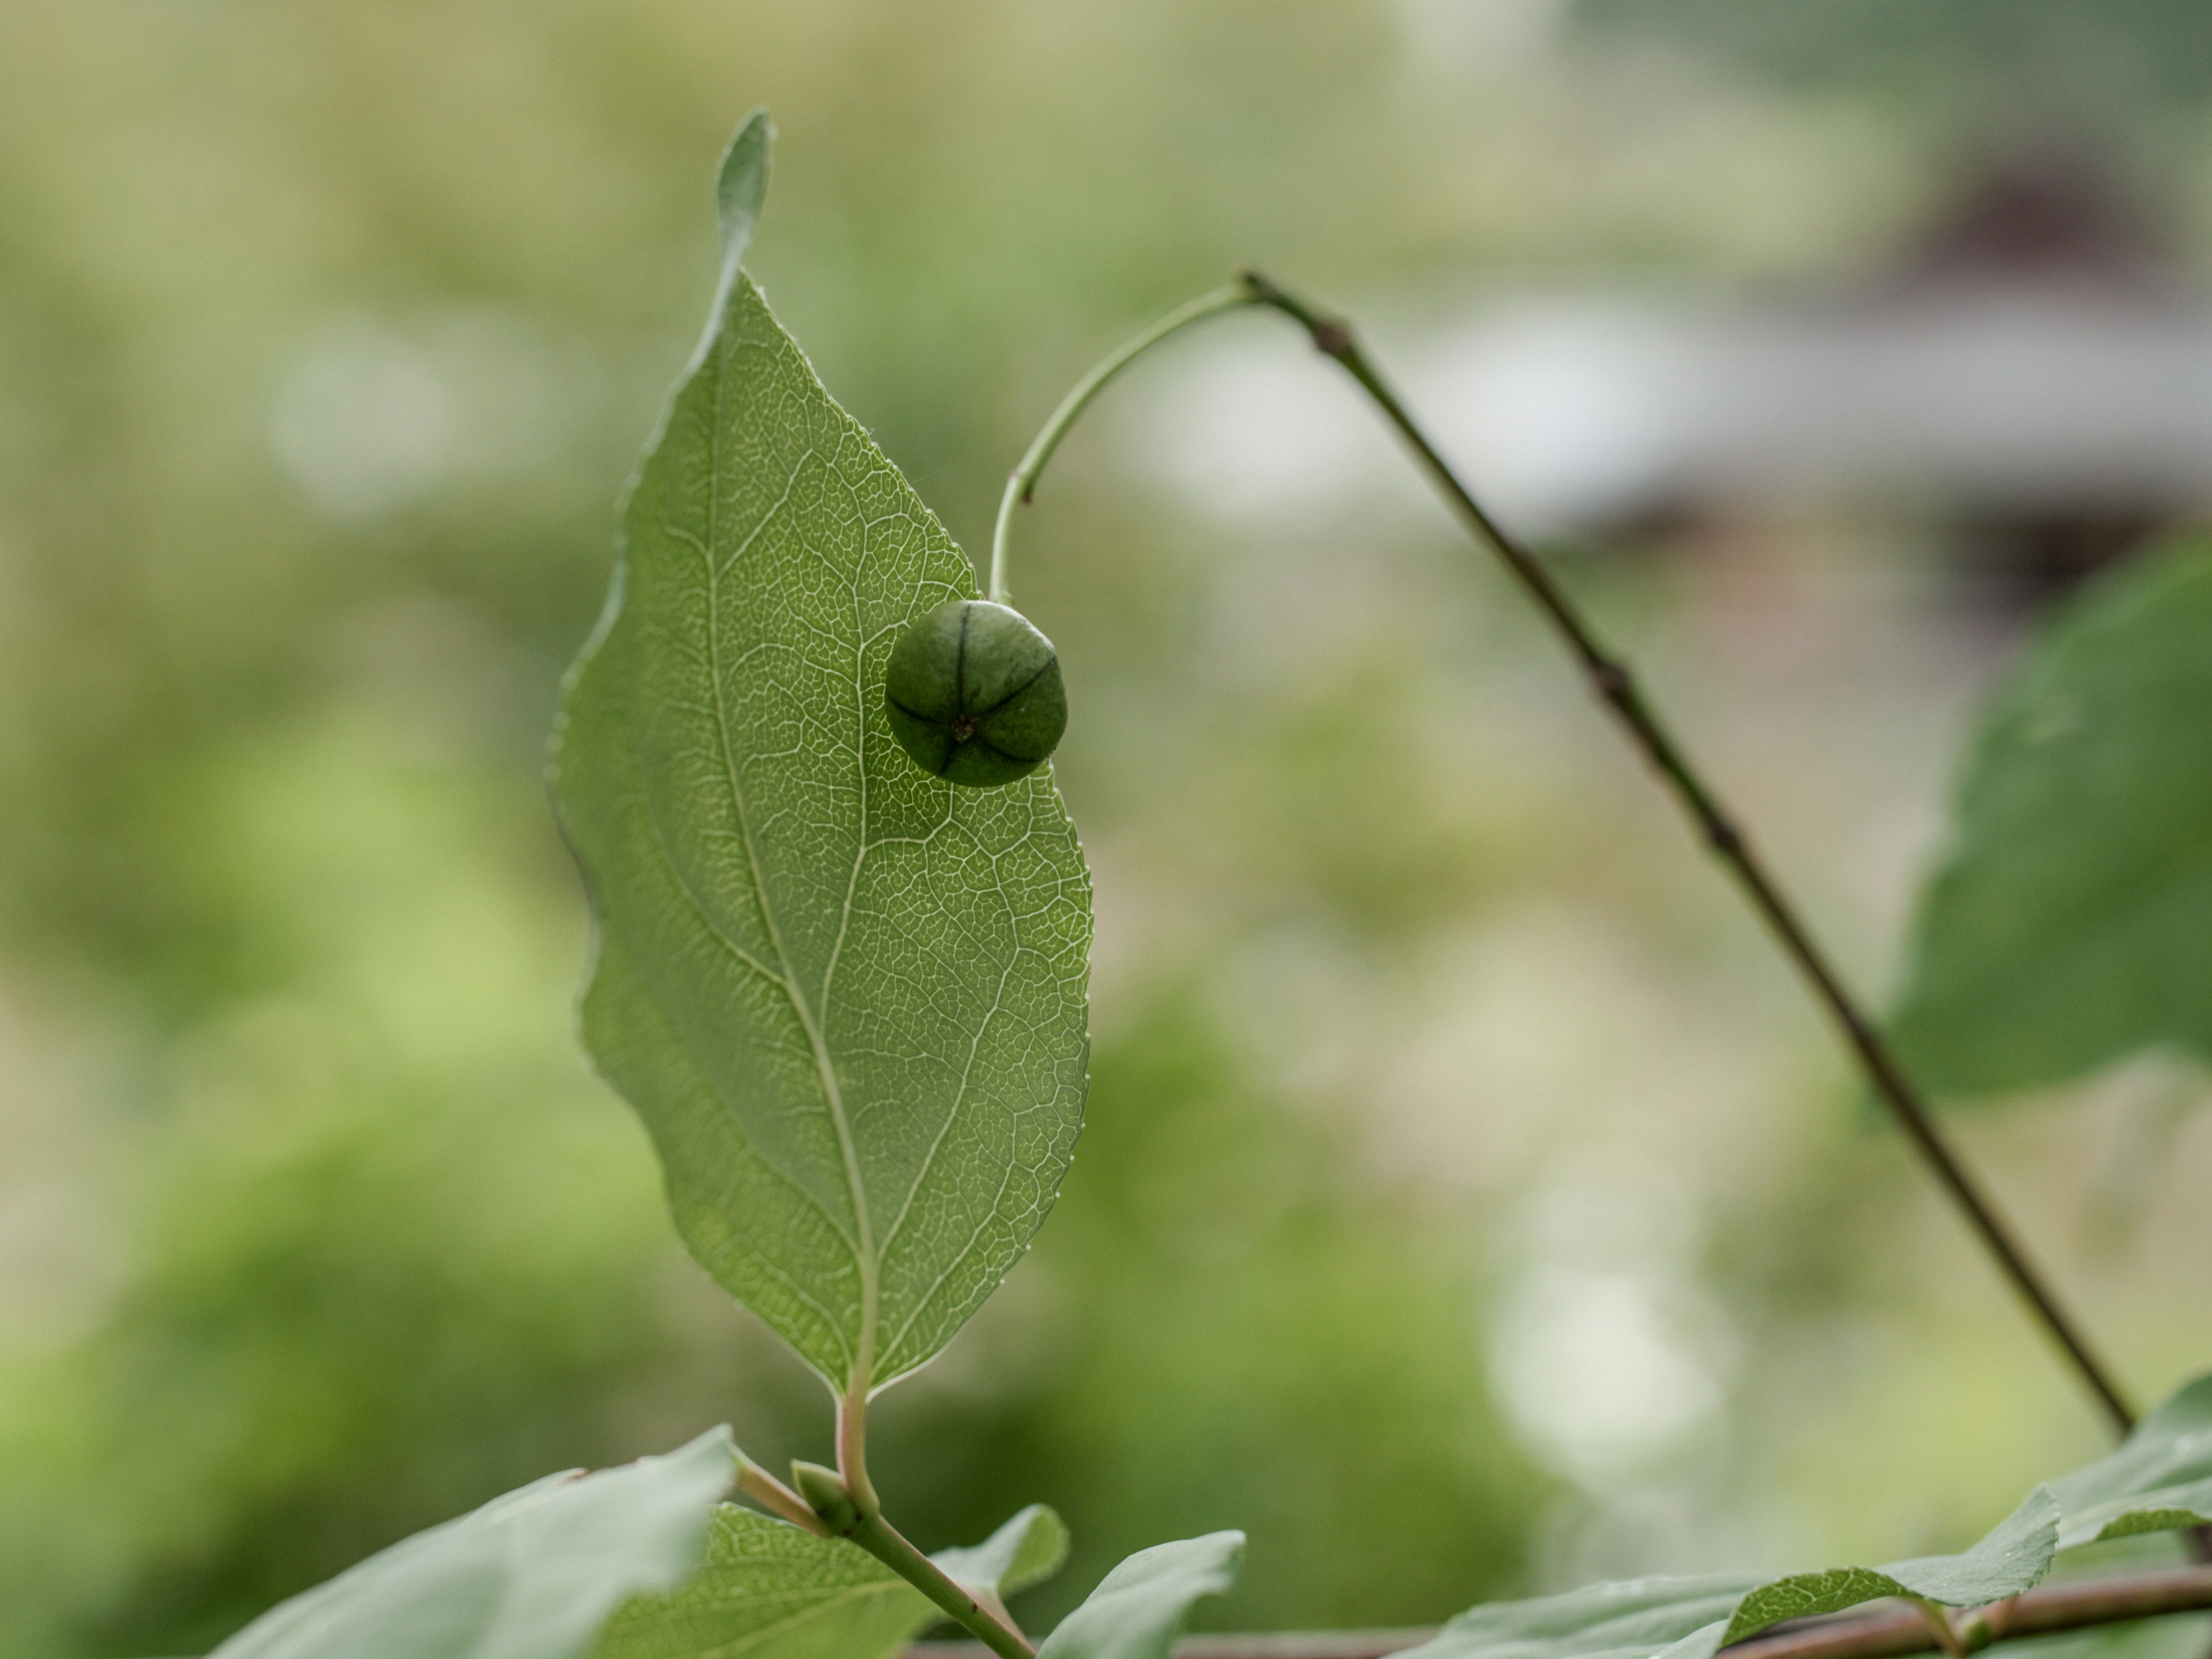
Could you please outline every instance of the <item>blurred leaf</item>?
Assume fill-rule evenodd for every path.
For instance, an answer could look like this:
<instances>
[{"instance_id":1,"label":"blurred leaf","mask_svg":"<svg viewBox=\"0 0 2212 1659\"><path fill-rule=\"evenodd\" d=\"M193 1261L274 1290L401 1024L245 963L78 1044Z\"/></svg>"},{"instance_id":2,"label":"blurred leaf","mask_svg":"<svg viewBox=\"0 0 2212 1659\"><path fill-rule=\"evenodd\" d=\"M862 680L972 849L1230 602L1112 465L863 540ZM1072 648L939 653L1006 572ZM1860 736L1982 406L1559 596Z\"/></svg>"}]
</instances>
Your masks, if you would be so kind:
<instances>
[{"instance_id":1,"label":"blurred leaf","mask_svg":"<svg viewBox=\"0 0 2212 1659\"><path fill-rule=\"evenodd\" d=\"M550 1476L376 1555L324 1585L281 1605L218 1648L213 1659L561 1659L583 1651L611 1609L634 1593L672 1586L698 1563L712 1508L729 1486L734 1468L729 1431L717 1428L675 1453L578 1479L574 1474Z\"/></svg>"},{"instance_id":2,"label":"blurred leaf","mask_svg":"<svg viewBox=\"0 0 2212 1659\"><path fill-rule=\"evenodd\" d=\"M1053 1203L1079 1128L1085 1085L1089 881L1073 831L1048 775L994 791L962 790L922 775L893 744L882 708L884 661L902 628L923 609L976 590L968 562L864 431L830 398L738 264L732 241L715 316L633 489L611 606L570 686L556 781L566 822L592 890L600 937L582 1019L586 1044L647 1121L662 1155L678 1229L697 1259L837 1388L881 1386L928 1360L1000 1282ZM732 143L720 194L734 238L742 239L766 156L763 116Z\"/></svg>"},{"instance_id":3,"label":"blurred leaf","mask_svg":"<svg viewBox=\"0 0 2212 1659\"><path fill-rule=\"evenodd\" d=\"M980 1546L940 1551L931 1558L952 1578L971 1588L986 1589L1003 1600L1045 1580L1059 1571L1067 1559L1070 1541L1066 1526L1055 1511L1043 1504L1033 1504L1018 1512Z\"/></svg>"},{"instance_id":4,"label":"blurred leaf","mask_svg":"<svg viewBox=\"0 0 2212 1659\"><path fill-rule=\"evenodd\" d=\"M2200 1615L2172 1615L2106 1625L2005 1644L2014 1659L2203 1659L2209 1634L2212 1634L2212 1618Z\"/></svg>"},{"instance_id":5,"label":"blurred leaf","mask_svg":"<svg viewBox=\"0 0 2212 1659\"><path fill-rule=\"evenodd\" d=\"M2142 1534L2212 1523L2212 1372L2189 1382L2141 1421L2118 1450L2052 1483L2063 1514L2059 1543L2065 1547Z\"/></svg>"},{"instance_id":6,"label":"blurred leaf","mask_svg":"<svg viewBox=\"0 0 2212 1659\"><path fill-rule=\"evenodd\" d=\"M594 1659L692 1659L743 1651L754 1659L881 1659L943 1616L920 1592L864 1550L843 1539L820 1537L750 1510L726 1504L716 1512L705 1565L695 1578L671 1594L635 1600L615 1616L594 1651ZM942 1552L932 1559L959 1581L1002 1600L1054 1571L1066 1555L1066 1529L1050 1509L1035 1504L1012 1517L981 1547Z\"/></svg>"},{"instance_id":7,"label":"blurred leaf","mask_svg":"<svg viewBox=\"0 0 2212 1659\"><path fill-rule=\"evenodd\" d=\"M1454 1619L1429 1643L1413 1651L1421 1659L1710 1659L1722 1647L1786 1620L1836 1612L1888 1596L1916 1596L1954 1606L1978 1606L2020 1593L2047 1574L2057 1543L2059 1508L2049 1488L2040 1486L2014 1513L1969 1550L1955 1555L1916 1559L1878 1568L1842 1567L1762 1582L1749 1577L1656 1577L1586 1588L1562 1595L1478 1607Z\"/></svg>"},{"instance_id":8,"label":"blurred leaf","mask_svg":"<svg viewBox=\"0 0 2212 1659\"><path fill-rule=\"evenodd\" d=\"M2057 1546L2060 1507L2050 1487L2039 1486L2015 1511L1968 1551L1953 1555L1913 1559L1877 1569L1848 1567L1793 1576L1765 1584L1746 1596L1728 1624L1722 1643L1735 1642L1783 1620L1837 1612L1874 1600L1895 1595L1913 1596L1952 1606L1979 1606L2019 1594L2040 1582L2048 1572Z\"/></svg>"},{"instance_id":9,"label":"blurred leaf","mask_svg":"<svg viewBox=\"0 0 2212 1659\"><path fill-rule=\"evenodd\" d=\"M1707 1655L1717 1649L1717 1638L1745 1597L1759 1582L1754 1575L1717 1575L1692 1577L1656 1577L1589 1586L1554 1596L1483 1604L1454 1617L1432 1640L1412 1651L1421 1659L1641 1659L1679 1648Z\"/></svg>"},{"instance_id":10,"label":"blurred leaf","mask_svg":"<svg viewBox=\"0 0 2212 1659\"><path fill-rule=\"evenodd\" d=\"M1246 1541L1242 1532L1224 1531L1152 1547L1129 1557L1113 1569L1085 1601L1061 1621L1038 1649L1038 1659L1167 1659L1192 1603L1203 1596L1224 1594L1234 1583Z\"/></svg>"},{"instance_id":11,"label":"blurred leaf","mask_svg":"<svg viewBox=\"0 0 2212 1659\"><path fill-rule=\"evenodd\" d=\"M1894 1026L1899 1048L1931 1088L1962 1093L2033 1088L2065 1080L2143 1048L2168 1043L2212 1060L2212 549L2194 544L2122 572L2090 592L2037 646L1993 702L1965 772L1949 854L1923 895L1907 986Z\"/></svg>"}]
</instances>

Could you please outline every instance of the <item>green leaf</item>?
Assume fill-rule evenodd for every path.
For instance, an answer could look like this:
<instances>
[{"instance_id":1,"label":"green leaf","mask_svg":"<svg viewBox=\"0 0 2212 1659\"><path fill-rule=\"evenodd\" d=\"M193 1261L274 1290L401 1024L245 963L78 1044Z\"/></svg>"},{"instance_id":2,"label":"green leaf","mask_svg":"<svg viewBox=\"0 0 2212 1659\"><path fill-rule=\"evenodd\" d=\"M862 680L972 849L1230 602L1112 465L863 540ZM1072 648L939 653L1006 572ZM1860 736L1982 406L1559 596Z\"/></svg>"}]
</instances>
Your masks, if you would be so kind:
<instances>
[{"instance_id":1,"label":"green leaf","mask_svg":"<svg viewBox=\"0 0 2212 1659\"><path fill-rule=\"evenodd\" d=\"M583 1652L611 1611L634 1594L672 1587L698 1565L712 1510L735 1473L727 1429L717 1429L667 1455L582 1477L571 1474L548 1477L393 1547L270 1612L222 1645L212 1659L564 1659Z\"/></svg>"},{"instance_id":2,"label":"green leaf","mask_svg":"<svg viewBox=\"0 0 2212 1659\"><path fill-rule=\"evenodd\" d=\"M2131 566L2092 588L2038 643L1990 706L1957 796L1951 848L1921 900L1906 987L1893 1029L1903 1055L1933 1090L1966 1093L2045 1087L2150 1046L2170 1045L2212 1060L2212 550L2200 542Z\"/></svg>"},{"instance_id":3,"label":"green leaf","mask_svg":"<svg viewBox=\"0 0 2212 1659\"><path fill-rule=\"evenodd\" d=\"M1053 1509L1035 1504L1017 1513L981 1546L939 1551L931 1559L952 1578L972 1589L985 1589L1004 1600L1051 1577L1065 1564L1071 1542L1064 1522Z\"/></svg>"},{"instance_id":4,"label":"green leaf","mask_svg":"<svg viewBox=\"0 0 2212 1659\"><path fill-rule=\"evenodd\" d=\"M2057 1545L2060 1505L2050 1487L2039 1485L2015 1511L1968 1551L1954 1555L1913 1559L1875 1569L1849 1567L1792 1576L1762 1586L1746 1596L1729 1622L1722 1642L1735 1642L1782 1620L1831 1613L1891 1595L1913 1596L1952 1606L1972 1607L2002 1600L2032 1588L2047 1574Z\"/></svg>"},{"instance_id":5,"label":"green leaf","mask_svg":"<svg viewBox=\"0 0 2212 1659\"><path fill-rule=\"evenodd\" d=\"M2063 1510L2060 1545L2065 1547L2142 1534L2212 1524L2212 1372L2190 1382L2139 1423L2118 1450L2052 1483Z\"/></svg>"},{"instance_id":6,"label":"green leaf","mask_svg":"<svg viewBox=\"0 0 2212 1659\"><path fill-rule=\"evenodd\" d=\"M843 1539L821 1537L747 1509L726 1504L715 1515L705 1564L695 1577L672 1593L634 1600L611 1620L592 1659L719 1659L742 1654L748 1659L884 1659L943 1616L918 1590L863 1549ZM1001 1601L1055 1571L1066 1553L1066 1529L1051 1509L1035 1504L1016 1515L981 1547L941 1552L932 1558L957 1580Z\"/></svg>"},{"instance_id":7,"label":"green leaf","mask_svg":"<svg viewBox=\"0 0 2212 1659\"><path fill-rule=\"evenodd\" d=\"M699 1261L839 1389L878 1387L925 1363L951 1338L1018 1259L1057 1194L1079 1129L1086 1084L1089 884L1076 836L1047 772L995 790L963 790L922 774L893 741L884 709L884 664L909 618L976 588L969 562L862 428L830 398L738 264L763 188L768 128L757 115L733 141L719 190L727 245L715 313L631 490L610 606L568 688L555 778L565 825L592 892L598 945L581 1024L598 1064L641 1114L661 1155L678 1229Z\"/></svg>"},{"instance_id":8,"label":"green leaf","mask_svg":"<svg viewBox=\"0 0 2212 1659\"><path fill-rule=\"evenodd\" d=\"M1761 1582L1753 1575L1719 1575L1687 1577L1658 1577L1589 1586L1560 1595L1484 1604L1455 1617L1430 1641L1400 1659L1645 1659L1684 1645L1685 1658L1692 1649L1704 1659L1717 1650L1719 1636L1745 1596Z\"/></svg>"},{"instance_id":9,"label":"green leaf","mask_svg":"<svg viewBox=\"0 0 2212 1659\"><path fill-rule=\"evenodd\" d=\"M2060 1505L2049 1487L2039 1486L2014 1513L1969 1550L1956 1555L1915 1559L1878 1568L1841 1567L1764 1581L1751 1577L1655 1577L1586 1588L1563 1595L1480 1606L1450 1620L1435 1638L1401 1659L1711 1659L1720 1648L1786 1620L1843 1611L1864 1602L1892 1596L1915 1596L1954 1606L1978 1606L2021 1593L2047 1575L2057 1543Z\"/></svg>"},{"instance_id":10,"label":"green leaf","mask_svg":"<svg viewBox=\"0 0 2212 1659\"><path fill-rule=\"evenodd\" d=\"M1084 1602L1066 1616L1038 1649L1038 1659L1168 1659L1192 1602L1205 1595L1224 1594L1234 1584L1246 1540L1242 1532L1224 1531L1153 1547L1129 1557L1111 1571Z\"/></svg>"}]
</instances>

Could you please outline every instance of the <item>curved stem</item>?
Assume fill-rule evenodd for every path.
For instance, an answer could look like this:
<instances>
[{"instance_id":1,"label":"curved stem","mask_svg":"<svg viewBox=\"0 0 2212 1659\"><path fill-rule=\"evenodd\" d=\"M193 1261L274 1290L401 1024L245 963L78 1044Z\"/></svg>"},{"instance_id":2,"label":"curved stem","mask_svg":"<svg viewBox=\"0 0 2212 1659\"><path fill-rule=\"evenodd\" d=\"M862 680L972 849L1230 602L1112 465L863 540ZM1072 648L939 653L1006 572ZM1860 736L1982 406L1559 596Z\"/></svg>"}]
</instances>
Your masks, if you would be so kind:
<instances>
[{"instance_id":1,"label":"curved stem","mask_svg":"<svg viewBox=\"0 0 2212 1659\"><path fill-rule=\"evenodd\" d=\"M1007 549L1014 507L1030 500L1040 474L1069 428L1104 386L1146 352L1188 325L1225 311L1260 303L1259 298L1248 283L1239 282L1204 295L1164 317L1127 341L1094 368L1064 398L1009 477L994 526L988 596L994 603L1006 603Z\"/></svg>"},{"instance_id":2,"label":"curved stem","mask_svg":"<svg viewBox=\"0 0 2212 1659\"><path fill-rule=\"evenodd\" d=\"M1003 1613L968 1591L902 1536L885 1518L866 1467L865 1442L866 1398L864 1387L858 1382L839 1402L836 1443L839 1466L834 1482L826 1470L817 1471L832 1489L823 1506L841 1512L827 1527L810 1506L815 1529L847 1537L892 1569L1002 1659L1033 1659L1034 1649ZM839 1482L851 1508L830 1502Z\"/></svg>"},{"instance_id":3,"label":"curved stem","mask_svg":"<svg viewBox=\"0 0 2212 1659\"><path fill-rule=\"evenodd\" d=\"M1340 319L1325 314L1252 269L1235 283L1192 301L1133 338L1087 375L1060 404L1010 479L994 535L991 598L1003 600L1006 531L1012 507L1033 491L1038 475L1072 423L1107 381L1142 352L1190 324L1243 304L1266 305L1298 323L1316 349L1343 367L1394 427L1441 496L1469 532L1495 551L1578 661L1594 693L1673 794L1715 858L1724 866L1835 1025L1870 1083L2001 1269L2071 1363L2123 1435L2134 1425L2134 1413L2087 1340L1939 1128L1915 1085L1718 796L1668 731L1626 662L1612 653L1534 553L1492 519L1449 467Z\"/></svg>"},{"instance_id":4,"label":"curved stem","mask_svg":"<svg viewBox=\"0 0 2212 1659\"><path fill-rule=\"evenodd\" d=\"M847 1395L839 1401L836 1431L836 1453L839 1474L856 1506L864 1514L878 1513L881 1506L867 1471L866 1457L866 1419L867 1400L864 1383L856 1379Z\"/></svg>"},{"instance_id":5,"label":"curved stem","mask_svg":"<svg viewBox=\"0 0 2212 1659\"><path fill-rule=\"evenodd\" d=\"M1034 1649L1024 1638L953 1580L900 1534L878 1513L863 1514L848 1536L921 1591L933 1603L982 1642L1000 1659L1034 1659Z\"/></svg>"}]
</instances>

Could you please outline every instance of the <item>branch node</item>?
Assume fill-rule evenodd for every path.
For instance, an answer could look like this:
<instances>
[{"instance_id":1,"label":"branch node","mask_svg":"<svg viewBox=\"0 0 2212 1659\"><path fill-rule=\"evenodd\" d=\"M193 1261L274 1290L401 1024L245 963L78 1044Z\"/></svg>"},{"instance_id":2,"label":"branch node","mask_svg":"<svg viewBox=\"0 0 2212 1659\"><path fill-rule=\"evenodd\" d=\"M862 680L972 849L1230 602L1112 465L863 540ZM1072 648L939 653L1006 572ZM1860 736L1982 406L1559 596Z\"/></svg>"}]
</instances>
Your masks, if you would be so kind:
<instances>
[{"instance_id":1,"label":"branch node","mask_svg":"<svg viewBox=\"0 0 2212 1659\"><path fill-rule=\"evenodd\" d=\"M1325 356L1340 359L1349 355L1352 348L1352 337L1349 328L1340 321L1330 319L1317 319L1312 325L1310 331L1316 349Z\"/></svg>"},{"instance_id":2,"label":"branch node","mask_svg":"<svg viewBox=\"0 0 2212 1659\"><path fill-rule=\"evenodd\" d=\"M1600 696L1614 706L1625 708L1635 692L1633 675L1625 663L1608 658L1600 658L1591 665L1589 672L1592 684Z\"/></svg>"}]
</instances>

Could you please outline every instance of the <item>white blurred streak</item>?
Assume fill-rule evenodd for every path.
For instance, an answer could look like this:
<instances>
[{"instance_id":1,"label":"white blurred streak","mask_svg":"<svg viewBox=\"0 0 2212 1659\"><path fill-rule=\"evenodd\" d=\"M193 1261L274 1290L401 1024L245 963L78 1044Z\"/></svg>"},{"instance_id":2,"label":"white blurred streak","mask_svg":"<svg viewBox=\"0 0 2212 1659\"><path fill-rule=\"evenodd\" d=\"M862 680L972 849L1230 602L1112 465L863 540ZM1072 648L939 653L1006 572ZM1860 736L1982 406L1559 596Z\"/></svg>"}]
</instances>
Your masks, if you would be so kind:
<instances>
[{"instance_id":1,"label":"white blurred streak","mask_svg":"<svg viewBox=\"0 0 2212 1659\"><path fill-rule=\"evenodd\" d=\"M48 1010L20 1006L0 984L0 1146L7 1149L0 1163L0 1359L58 1350L99 1328L125 1286L131 1266L127 1246L113 1213L91 1183L89 1173L112 1154L85 1079L40 1024Z\"/></svg>"},{"instance_id":2,"label":"white blurred streak","mask_svg":"<svg viewBox=\"0 0 2212 1659\"><path fill-rule=\"evenodd\" d=\"M2212 307L2191 300L2069 284L1952 283L1831 304L1594 294L1540 301L1493 300L1385 359L1419 414L1477 491L1516 526L1540 535L1599 526L1644 515L1749 506L1762 513L1923 512L1933 506L1995 513L2114 507L2185 512L2212 505ZM1285 343L1254 333L1222 340L1159 385L1139 435L1141 464L1218 515L1289 519L1350 508L1403 463L1351 434L1371 424L1355 392L1284 366Z\"/></svg>"},{"instance_id":3,"label":"white blurred streak","mask_svg":"<svg viewBox=\"0 0 2212 1659\"><path fill-rule=\"evenodd\" d=\"M1143 467L1186 493L1194 506L1219 518L1297 524L1316 509L1340 507L1370 483L1390 453L1372 421L1329 367L1302 350L1297 334L1241 329L1206 341L1182 358L1178 373L1160 376L1147 398L1128 400L1123 429L1137 437Z\"/></svg>"},{"instance_id":4,"label":"white blurred streak","mask_svg":"<svg viewBox=\"0 0 2212 1659\"><path fill-rule=\"evenodd\" d=\"M1566 20L1569 0L1397 0L1396 9L1409 58L1417 67L1486 79L1525 68L1545 54L1557 39Z\"/></svg>"},{"instance_id":5,"label":"white blurred streak","mask_svg":"<svg viewBox=\"0 0 2212 1659\"><path fill-rule=\"evenodd\" d=\"M450 394L426 354L396 332L357 319L334 326L310 349L282 385L273 414L272 439L276 454L313 505L333 519L358 519L405 504L433 489L442 475L455 424Z\"/></svg>"},{"instance_id":6,"label":"white blurred streak","mask_svg":"<svg viewBox=\"0 0 2212 1659\"><path fill-rule=\"evenodd\" d=\"M1492 1371L1501 1401L1528 1445L1542 1461L1593 1492L1644 1474L1692 1438L1712 1432L1724 1402L1723 1385L1693 1339L1698 1307L1690 1289L1678 1280L1642 1273L1553 1268L1538 1271L1519 1284L1503 1304L1492 1326Z\"/></svg>"},{"instance_id":7,"label":"white blurred streak","mask_svg":"<svg viewBox=\"0 0 2212 1659\"><path fill-rule=\"evenodd\" d=\"M493 307L464 307L393 322L349 314L331 321L310 340L276 392L270 433L276 457L313 507L332 520L360 520L410 507L457 480L502 477L558 465L573 453L609 391L603 362L580 342L562 338L522 316Z\"/></svg>"},{"instance_id":8,"label":"white blurred streak","mask_svg":"<svg viewBox=\"0 0 2212 1659\"><path fill-rule=\"evenodd\" d=\"M1488 1325L1492 1374L1500 1401L1524 1441L1539 1458L1595 1494L1664 1475L1691 1450L1715 1450L1725 1431L1727 1382L1741 1354L1732 1322L1696 1283L1690 1264L1696 1219L1688 1194L1670 1182L1585 1155L1538 1191L1524 1220L1524 1267L1509 1285Z\"/></svg>"}]
</instances>

